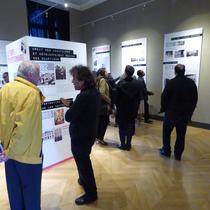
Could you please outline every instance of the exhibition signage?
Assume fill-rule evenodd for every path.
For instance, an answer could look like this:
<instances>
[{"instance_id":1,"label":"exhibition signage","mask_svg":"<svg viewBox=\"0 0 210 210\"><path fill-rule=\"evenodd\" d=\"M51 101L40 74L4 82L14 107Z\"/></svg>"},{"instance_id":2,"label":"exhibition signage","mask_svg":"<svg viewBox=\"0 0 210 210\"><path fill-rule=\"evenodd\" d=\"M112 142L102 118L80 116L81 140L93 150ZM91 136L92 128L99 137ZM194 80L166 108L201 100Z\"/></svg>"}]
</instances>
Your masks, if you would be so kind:
<instances>
[{"instance_id":1,"label":"exhibition signage","mask_svg":"<svg viewBox=\"0 0 210 210\"><path fill-rule=\"evenodd\" d=\"M93 47L92 50L92 70L94 71L98 71L99 68L106 68L107 72L110 72L110 45L104 45L102 46Z\"/></svg>"},{"instance_id":2,"label":"exhibition signage","mask_svg":"<svg viewBox=\"0 0 210 210\"><path fill-rule=\"evenodd\" d=\"M184 64L186 69L185 71L185 75L195 81L195 82L198 87L199 79L200 63L202 42L203 30L202 28L198 28L196 29L188 30L184 31L166 34L165 33L164 42L164 48L163 71L163 80L162 87L164 88L168 80L172 79L175 75L174 74L174 69L175 65L180 64Z\"/></svg>"},{"instance_id":3,"label":"exhibition signage","mask_svg":"<svg viewBox=\"0 0 210 210\"><path fill-rule=\"evenodd\" d=\"M140 39L125 41L123 41L121 45L122 51L122 73L124 73L125 67L126 65L130 65L134 67L136 73L138 69L139 70L143 70L145 73L145 81L146 79L146 62L147 44L147 39L145 38L140 38Z\"/></svg>"},{"instance_id":4,"label":"exhibition signage","mask_svg":"<svg viewBox=\"0 0 210 210\"><path fill-rule=\"evenodd\" d=\"M11 41L0 40L0 89L5 83L5 82L3 78L3 74L6 72L8 72L7 64L6 53L6 44L7 46L10 42Z\"/></svg>"},{"instance_id":5,"label":"exhibition signage","mask_svg":"<svg viewBox=\"0 0 210 210\"><path fill-rule=\"evenodd\" d=\"M72 78L69 73L69 69L73 66L79 64L86 65L87 62L86 57L86 44L80 43L33 37L26 36L6 46L9 75L11 80L15 78L19 64L25 60L31 60L38 63L40 66L40 74L41 78L39 88L46 98L44 103L42 106L42 124L43 128L42 133L44 161L43 166L48 167L71 157L72 157L69 133L69 124L65 120L65 113L68 109L59 100L61 97L70 99L74 99L78 93L74 88L72 82Z\"/></svg>"}]
</instances>

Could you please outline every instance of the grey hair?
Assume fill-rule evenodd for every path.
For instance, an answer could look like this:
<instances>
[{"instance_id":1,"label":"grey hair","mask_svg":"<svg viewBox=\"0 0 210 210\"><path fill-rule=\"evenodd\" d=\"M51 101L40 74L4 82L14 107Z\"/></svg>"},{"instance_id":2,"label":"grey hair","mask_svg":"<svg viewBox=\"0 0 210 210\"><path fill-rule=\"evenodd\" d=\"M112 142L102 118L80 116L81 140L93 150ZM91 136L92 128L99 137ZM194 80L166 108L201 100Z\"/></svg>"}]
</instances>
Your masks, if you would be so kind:
<instances>
[{"instance_id":1,"label":"grey hair","mask_svg":"<svg viewBox=\"0 0 210 210\"><path fill-rule=\"evenodd\" d=\"M23 78L28 79L28 75L31 73L33 75L39 71L39 65L37 63L30 61L24 61L19 65L17 73L17 76L19 76Z\"/></svg>"}]
</instances>

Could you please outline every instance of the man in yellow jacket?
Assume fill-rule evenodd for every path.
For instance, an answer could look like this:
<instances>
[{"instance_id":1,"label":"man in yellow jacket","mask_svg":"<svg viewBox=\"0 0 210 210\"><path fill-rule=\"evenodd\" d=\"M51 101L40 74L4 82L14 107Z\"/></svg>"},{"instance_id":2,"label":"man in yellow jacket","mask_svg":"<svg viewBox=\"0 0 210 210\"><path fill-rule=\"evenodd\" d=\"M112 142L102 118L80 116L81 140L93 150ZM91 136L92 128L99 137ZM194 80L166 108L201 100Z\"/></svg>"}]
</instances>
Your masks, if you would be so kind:
<instances>
[{"instance_id":1,"label":"man in yellow jacket","mask_svg":"<svg viewBox=\"0 0 210 210\"><path fill-rule=\"evenodd\" d=\"M41 109L41 103L43 102L44 98L37 86L40 79L40 72L39 65L31 61L23 61L18 68L17 76L14 81L6 84L0 91L0 140L3 147L0 158L5 161L5 169L8 193L11 210L41 210L40 204L41 202L41 186L42 164L42 132Z\"/></svg>"}]
</instances>

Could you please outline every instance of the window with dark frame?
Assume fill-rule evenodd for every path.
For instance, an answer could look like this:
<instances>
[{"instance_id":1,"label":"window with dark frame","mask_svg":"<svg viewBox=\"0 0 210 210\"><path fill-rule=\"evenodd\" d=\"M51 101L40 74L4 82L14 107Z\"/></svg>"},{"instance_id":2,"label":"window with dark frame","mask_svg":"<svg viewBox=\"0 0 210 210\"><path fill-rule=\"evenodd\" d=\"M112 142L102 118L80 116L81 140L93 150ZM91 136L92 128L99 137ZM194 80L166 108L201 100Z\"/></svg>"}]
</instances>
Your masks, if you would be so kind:
<instances>
[{"instance_id":1,"label":"window with dark frame","mask_svg":"<svg viewBox=\"0 0 210 210\"><path fill-rule=\"evenodd\" d=\"M69 41L70 39L69 32L70 34L69 27L69 12L61 9L53 8L50 9L49 10L50 6L44 5L30 0L26 0L27 4L28 18L28 26L29 36L33 36L38 37L56 39ZM46 10L49 9L48 11Z\"/></svg>"}]
</instances>

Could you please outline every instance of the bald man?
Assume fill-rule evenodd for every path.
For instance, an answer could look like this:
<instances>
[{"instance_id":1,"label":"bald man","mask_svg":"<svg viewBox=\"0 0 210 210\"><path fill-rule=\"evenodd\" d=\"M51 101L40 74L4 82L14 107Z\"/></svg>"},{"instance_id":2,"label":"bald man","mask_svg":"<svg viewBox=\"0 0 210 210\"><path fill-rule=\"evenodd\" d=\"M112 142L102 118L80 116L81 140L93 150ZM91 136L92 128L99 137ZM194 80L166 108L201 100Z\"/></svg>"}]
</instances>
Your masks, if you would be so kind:
<instances>
[{"instance_id":1,"label":"bald man","mask_svg":"<svg viewBox=\"0 0 210 210\"><path fill-rule=\"evenodd\" d=\"M176 133L177 135L174 150L174 156L176 160L180 161L184 150L185 142L185 136L188 122L190 121L195 108L197 103L198 96L197 91L197 87L193 80L185 76L185 66L181 64L175 65L175 78L171 79L166 85L164 90L161 96L161 107L160 112L165 112L163 124L163 135L162 140L163 142L163 146L160 150L160 155L167 157L170 157L171 153L171 148L170 143L171 137L171 133L174 127L176 128Z\"/></svg>"}]
</instances>

